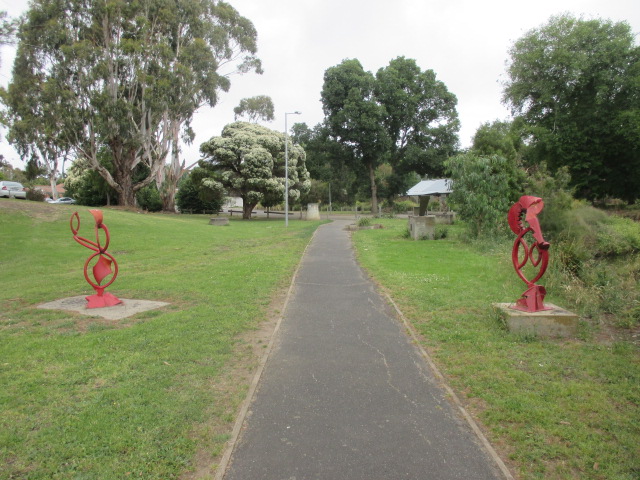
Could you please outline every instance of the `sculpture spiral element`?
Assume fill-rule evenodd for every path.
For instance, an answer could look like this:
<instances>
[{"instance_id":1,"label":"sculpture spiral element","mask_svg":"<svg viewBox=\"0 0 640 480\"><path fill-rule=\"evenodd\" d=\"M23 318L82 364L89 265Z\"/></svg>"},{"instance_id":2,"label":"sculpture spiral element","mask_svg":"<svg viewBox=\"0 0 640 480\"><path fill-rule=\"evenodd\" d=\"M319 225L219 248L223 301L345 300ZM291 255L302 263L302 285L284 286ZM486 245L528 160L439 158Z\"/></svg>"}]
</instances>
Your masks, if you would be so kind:
<instances>
[{"instance_id":1,"label":"sculpture spiral element","mask_svg":"<svg viewBox=\"0 0 640 480\"><path fill-rule=\"evenodd\" d=\"M526 284L528 288L512 308L530 312L549 310L544 305L543 301L546 294L546 288L535 283L544 275L547 268L549 259L549 243L544 239L537 216L545 206L541 198L529 196L522 196L511 208L508 215L508 220L510 228L517 236L512 249L512 261L517 274ZM534 269L538 269L537 274L529 281L523 271L529 261ZM525 238L530 233L534 236L534 242L529 246ZM524 226L525 221L529 226Z\"/></svg>"},{"instance_id":2,"label":"sculpture spiral element","mask_svg":"<svg viewBox=\"0 0 640 480\"><path fill-rule=\"evenodd\" d=\"M118 265L114 257L107 252L110 240L110 236L108 228L103 223L103 215L101 210L89 210L95 220L95 242L78 235L80 227L80 218L77 211L73 213L70 220L70 225L74 240L80 244L95 252L89 256L84 265L84 275L86 280L95 290L97 294L86 297L88 303L86 308L98 308L116 305L123 302L119 299L110 293L105 293L104 290L115 281L118 273ZM98 259L93 266L92 271L94 280L93 282L88 273L91 263L97 256ZM100 239L100 230L104 230L105 241L103 246ZM109 281L101 286L102 281L110 275L112 275Z\"/></svg>"}]
</instances>

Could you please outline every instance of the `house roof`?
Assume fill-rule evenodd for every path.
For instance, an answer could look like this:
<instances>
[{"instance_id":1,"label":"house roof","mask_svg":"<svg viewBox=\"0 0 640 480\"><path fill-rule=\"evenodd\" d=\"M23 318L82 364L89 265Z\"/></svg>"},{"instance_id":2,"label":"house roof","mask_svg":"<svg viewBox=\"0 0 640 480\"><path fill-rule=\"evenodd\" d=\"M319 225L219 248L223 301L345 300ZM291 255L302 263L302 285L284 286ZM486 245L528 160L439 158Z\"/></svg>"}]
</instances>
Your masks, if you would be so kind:
<instances>
[{"instance_id":1,"label":"house roof","mask_svg":"<svg viewBox=\"0 0 640 480\"><path fill-rule=\"evenodd\" d=\"M452 192L452 179L430 179L421 181L406 192L408 196L418 196L433 195L448 194Z\"/></svg>"}]
</instances>

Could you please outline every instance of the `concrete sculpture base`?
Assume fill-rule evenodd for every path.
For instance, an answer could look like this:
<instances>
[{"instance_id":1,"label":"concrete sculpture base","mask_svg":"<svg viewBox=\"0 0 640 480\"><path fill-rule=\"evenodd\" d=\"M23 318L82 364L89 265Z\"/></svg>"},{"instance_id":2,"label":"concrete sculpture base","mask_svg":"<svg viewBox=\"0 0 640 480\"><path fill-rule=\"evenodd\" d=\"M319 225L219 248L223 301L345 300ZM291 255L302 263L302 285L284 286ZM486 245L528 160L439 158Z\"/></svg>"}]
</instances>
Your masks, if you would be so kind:
<instances>
[{"instance_id":1,"label":"concrete sculpture base","mask_svg":"<svg viewBox=\"0 0 640 480\"><path fill-rule=\"evenodd\" d=\"M576 336L579 317L575 314L550 303L544 305L551 309L538 312L530 312L522 311L511 308L514 304L510 303L497 303L492 305L503 314L508 328L510 332L519 334L532 335L542 337L571 337Z\"/></svg>"}]
</instances>

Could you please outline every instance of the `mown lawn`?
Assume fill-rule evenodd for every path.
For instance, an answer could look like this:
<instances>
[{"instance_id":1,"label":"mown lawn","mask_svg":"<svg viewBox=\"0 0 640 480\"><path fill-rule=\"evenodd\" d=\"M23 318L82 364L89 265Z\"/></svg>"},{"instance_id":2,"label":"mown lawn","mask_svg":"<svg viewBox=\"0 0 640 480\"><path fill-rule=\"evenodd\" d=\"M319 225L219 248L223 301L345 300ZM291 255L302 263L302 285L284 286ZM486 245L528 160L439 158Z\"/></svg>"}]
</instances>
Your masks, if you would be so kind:
<instances>
[{"instance_id":1,"label":"mown lawn","mask_svg":"<svg viewBox=\"0 0 640 480\"><path fill-rule=\"evenodd\" d=\"M68 218L77 209L81 216L80 236L93 238L93 220L87 208L4 200L0 206L0 394L0 478L65 479L184 478L195 469L214 473L216 460L229 436L237 408L247 391L246 383L238 382L237 370L252 371L256 360L241 339L243 332L252 331L268 314L274 294L287 286L303 251L319 222L291 221L287 230L280 219L268 221L232 221L229 227L212 227L205 216L150 215L106 209L104 222L113 236L109 249L120 265L120 274L108 291L124 298L166 301L170 306L115 322L68 312L36 309L36 305L64 297L94 293L82 276L82 265L91 252L73 241Z\"/></svg>"},{"instance_id":2,"label":"mown lawn","mask_svg":"<svg viewBox=\"0 0 640 480\"><path fill-rule=\"evenodd\" d=\"M452 385L484 426L490 439L510 465L514 474L523 479L640 479L640 354L636 344L626 340L602 342L597 330L583 322L578 340L544 340L510 334L490 306L495 302L512 302L522 294L524 284L516 277L510 258L510 243L505 243L479 249L457 241L458 226L451 226L447 239L434 241L413 241L405 238L406 220L382 220L384 230L362 230L353 235L360 262L391 295L422 337L423 343ZM563 297L550 291L546 300L563 306Z\"/></svg>"}]
</instances>

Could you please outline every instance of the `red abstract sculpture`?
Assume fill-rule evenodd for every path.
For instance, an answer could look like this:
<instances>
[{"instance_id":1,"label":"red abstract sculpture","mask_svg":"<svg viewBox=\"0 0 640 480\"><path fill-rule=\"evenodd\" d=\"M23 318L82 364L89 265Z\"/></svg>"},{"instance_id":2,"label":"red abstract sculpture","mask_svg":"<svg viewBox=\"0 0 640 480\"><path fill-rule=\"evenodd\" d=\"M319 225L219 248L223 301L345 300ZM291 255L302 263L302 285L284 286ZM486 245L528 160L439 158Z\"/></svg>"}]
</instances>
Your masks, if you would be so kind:
<instances>
[{"instance_id":1,"label":"red abstract sculpture","mask_svg":"<svg viewBox=\"0 0 640 480\"><path fill-rule=\"evenodd\" d=\"M545 307L543 301L547 290L542 286L534 284L543 276L547 268L549 259L548 250L550 245L543 237L540 225L537 216L544 208L544 204L541 198L530 196L523 196L509 209L508 220L510 228L517 236L512 251L512 260L517 274L527 285L527 289L512 308L529 312L537 312L551 309ZM538 268L538 272L532 280L528 280L522 270L530 260L533 268ZM534 241L530 247L524 238L528 233L532 233ZM527 222L526 228L522 221ZM521 260L521 249L523 255Z\"/></svg>"},{"instance_id":2,"label":"red abstract sculpture","mask_svg":"<svg viewBox=\"0 0 640 480\"><path fill-rule=\"evenodd\" d=\"M118 272L118 266L114 257L106 251L109 245L110 237L108 229L103 223L103 215L101 210L89 210L95 220L95 231L96 241L94 242L82 237L77 236L80 226L80 219L77 211L73 213L70 220L70 225L74 240L80 244L96 252L87 259L84 266L84 275L86 280L95 290L97 294L86 297L88 303L87 308L98 308L116 305L123 302L112 294L103 292L106 288L113 283L117 276ZM88 270L90 263L95 257L99 257L97 261L94 265L92 271L95 282L90 279L88 274ZM105 245L101 246L99 230L103 230L105 234ZM111 278L105 285L100 285L103 280L112 274ZM111 269L113 264L114 270Z\"/></svg>"}]
</instances>

